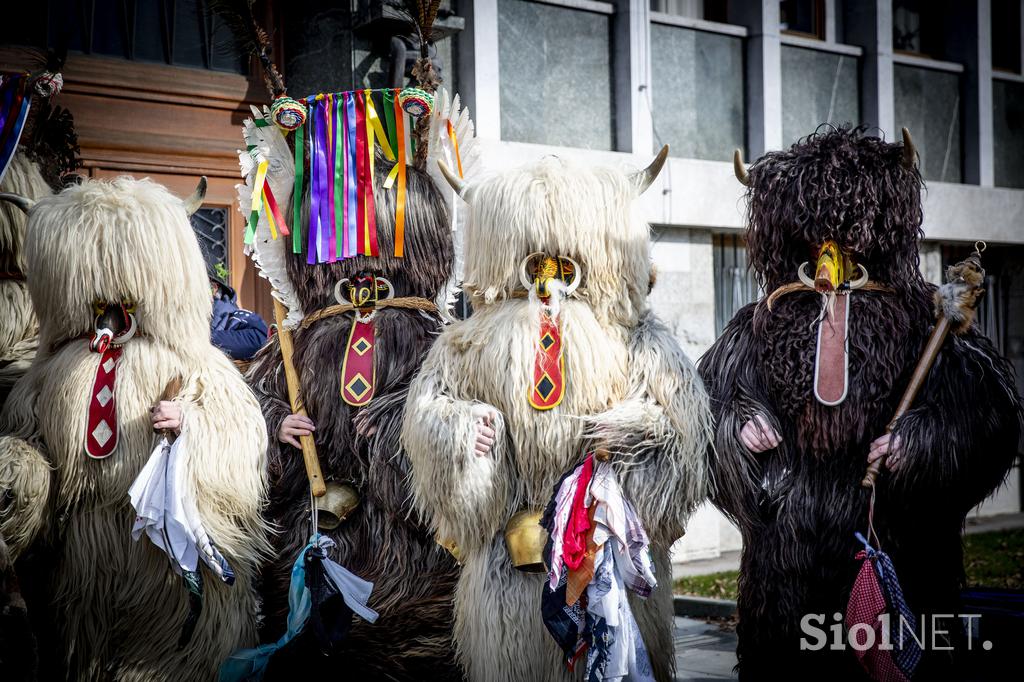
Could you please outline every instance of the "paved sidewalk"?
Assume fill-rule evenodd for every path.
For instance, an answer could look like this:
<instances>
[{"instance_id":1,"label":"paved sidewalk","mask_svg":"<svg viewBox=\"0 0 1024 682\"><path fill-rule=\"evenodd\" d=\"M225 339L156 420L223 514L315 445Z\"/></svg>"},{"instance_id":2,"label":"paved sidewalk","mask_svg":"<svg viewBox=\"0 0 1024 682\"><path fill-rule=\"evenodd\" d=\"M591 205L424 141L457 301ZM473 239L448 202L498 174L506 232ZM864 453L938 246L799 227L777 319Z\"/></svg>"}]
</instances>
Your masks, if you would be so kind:
<instances>
[{"instance_id":1,"label":"paved sidewalk","mask_svg":"<svg viewBox=\"0 0 1024 682\"><path fill-rule=\"evenodd\" d=\"M736 632L724 632L718 625L688 618L675 617L676 682L691 682L717 680L732 680L737 679L731 670L736 663Z\"/></svg>"},{"instance_id":2,"label":"paved sidewalk","mask_svg":"<svg viewBox=\"0 0 1024 682\"><path fill-rule=\"evenodd\" d=\"M969 517L965 525L965 534L973 534L1011 530L1020 528L1024 528L1024 512L1017 513L1008 513L982 517Z\"/></svg>"},{"instance_id":3,"label":"paved sidewalk","mask_svg":"<svg viewBox=\"0 0 1024 682\"><path fill-rule=\"evenodd\" d=\"M673 580L683 577L698 576L727 571L738 570L740 562L740 550L722 552L719 557L708 559L701 559L688 561L681 563L672 563Z\"/></svg>"}]
</instances>

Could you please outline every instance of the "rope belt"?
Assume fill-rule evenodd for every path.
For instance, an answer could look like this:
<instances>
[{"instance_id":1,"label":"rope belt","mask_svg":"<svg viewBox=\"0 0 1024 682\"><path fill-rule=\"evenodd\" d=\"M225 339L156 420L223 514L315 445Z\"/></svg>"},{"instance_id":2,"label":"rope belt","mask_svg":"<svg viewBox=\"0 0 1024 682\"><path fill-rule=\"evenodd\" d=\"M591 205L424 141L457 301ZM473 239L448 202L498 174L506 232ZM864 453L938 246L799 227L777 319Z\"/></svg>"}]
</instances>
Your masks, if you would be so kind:
<instances>
[{"instance_id":1,"label":"rope belt","mask_svg":"<svg viewBox=\"0 0 1024 682\"><path fill-rule=\"evenodd\" d=\"M533 290L515 289L508 294L508 298L519 299L529 298L530 292ZM579 298L577 295L585 294L588 290L585 288L580 288L566 299L563 300L576 300Z\"/></svg>"},{"instance_id":2,"label":"rope belt","mask_svg":"<svg viewBox=\"0 0 1024 682\"><path fill-rule=\"evenodd\" d=\"M379 300L373 307L378 308L394 308L418 310L426 312L437 313L437 308L434 302L420 297L401 297L397 298ZM343 314L357 309L357 307L350 303L344 304L335 304L319 310L304 317L300 324L300 328L305 329L320 320Z\"/></svg>"},{"instance_id":3,"label":"rope belt","mask_svg":"<svg viewBox=\"0 0 1024 682\"><path fill-rule=\"evenodd\" d=\"M816 293L814 289L808 287L802 282L797 281L786 284L779 287L770 294L764 302L770 312L776 300L782 296L790 293L802 291ZM862 292L865 291L892 294L896 291L890 287L871 281L863 285L863 286L840 293Z\"/></svg>"}]
</instances>

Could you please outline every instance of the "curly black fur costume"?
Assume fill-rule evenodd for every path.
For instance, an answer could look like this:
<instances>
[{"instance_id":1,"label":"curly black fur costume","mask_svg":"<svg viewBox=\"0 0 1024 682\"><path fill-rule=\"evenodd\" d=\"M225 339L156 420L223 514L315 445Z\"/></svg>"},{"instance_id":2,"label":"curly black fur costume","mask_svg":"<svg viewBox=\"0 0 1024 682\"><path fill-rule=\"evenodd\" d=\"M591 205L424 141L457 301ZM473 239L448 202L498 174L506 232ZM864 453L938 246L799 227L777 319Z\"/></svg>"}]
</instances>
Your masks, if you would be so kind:
<instances>
[{"instance_id":1,"label":"curly black fur costume","mask_svg":"<svg viewBox=\"0 0 1024 682\"><path fill-rule=\"evenodd\" d=\"M823 630L834 623L833 614L844 612L857 569L855 530L866 531L869 492L860 486L870 442L884 433L934 322L931 286L920 276L918 247L922 219L920 174L901 165L902 146L864 135L863 128L846 128L813 134L784 151L766 154L750 168L748 243L751 263L768 292L795 280L799 263L814 259L816 246L831 238L868 269L872 279L896 292L853 292L850 303L848 398L836 407L824 406L812 396L819 295L807 289L780 297L769 312L763 301L741 309L699 364L717 418L714 503L741 527L744 546L739 583L739 669L742 679L776 678L780 671L801 679L828 672L830 679L867 679L850 651L799 651L803 614L824 614ZM947 340L913 407L895 426L904 448L902 467L895 473L883 472L878 483L875 524L883 549L890 554L914 614L956 613L963 572L960 533L966 513L1002 483L1017 453L1021 413L1011 365L973 328ZM739 440L740 427L755 414L763 414L783 438L778 448L754 455ZM928 651L914 680L955 677L955 653Z\"/></svg>"},{"instance_id":2,"label":"curly black fur costume","mask_svg":"<svg viewBox=\"0 0 1024 682\"><path fill-rule=\"evenodd\" d=\"M356 617L345 641L332 656L323 656L313 636L305 634L271 660L270 678L292 679L301 673L325 673L322 679L389 680L462 679L452 652L453 593L458 572L452 556L437 544L408 504L407 460L398 440L408 385L442 325L439 316L415 310L383 307L376 312L376 385L374 399L364 408L352 408L341 400L340 383L344 350L352 320L351 313L328 317L294 333L295 364L300 373L303 402L316 426L315 439L325 479L353 483L361 497L358 508L335 530L327 533L338 545L331 558L375 585L368 605L381 615L373 626ZM446 205L428 175L409 167L404 258L393 258L395 192L381 187L392 165L379 156L376 161L375 201L380 257L353 259L307 267L304 256L291 256L287 270L307 314L334 304L334 283L366 271L389 279L397 297L412 296L435 300L451 276L454 255ZM277 557L264 572L264 641L274 641L284 632L291 565L309 539L309 485L300 452L275 438L282 421L290 412L279 346L271 342L260 352L247 376L263 407L271 442L268 450L272 490L267 516L281 529L274 541ZM309 191L304 194L302 228L308 225ZM357 431L356 418L366 424Z\"/></svg>"}]
</instances>

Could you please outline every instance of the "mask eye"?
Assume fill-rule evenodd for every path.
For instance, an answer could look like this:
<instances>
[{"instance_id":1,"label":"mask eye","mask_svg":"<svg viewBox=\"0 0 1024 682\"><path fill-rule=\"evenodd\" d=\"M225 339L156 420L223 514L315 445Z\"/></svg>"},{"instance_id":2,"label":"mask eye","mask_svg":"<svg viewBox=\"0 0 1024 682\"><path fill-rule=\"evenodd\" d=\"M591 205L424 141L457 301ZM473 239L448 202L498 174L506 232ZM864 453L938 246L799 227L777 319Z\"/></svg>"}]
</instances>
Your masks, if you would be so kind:
<instances>
[{"instance_id":1,"label":"mask eye","mask_svg":"<svg viewBox=\"0 0 1024 682\"><path fill-rule=\"evenodd\" d=\"M136 310L136 302L129 300L125 300L122 305L126 313L134 314Z\"/></svg>"},{"instance_id":2,"label":"mask eye","mask_svg":"<svg viewBox=\"0 0 1024 682\"><path fill-rule=\"evenodd\" d=\"M106 301L100 301L96 300L98 301L94 301L93 306L94 314L99 315L105 312L107 305Z\"/></svg>"}]
</instances>

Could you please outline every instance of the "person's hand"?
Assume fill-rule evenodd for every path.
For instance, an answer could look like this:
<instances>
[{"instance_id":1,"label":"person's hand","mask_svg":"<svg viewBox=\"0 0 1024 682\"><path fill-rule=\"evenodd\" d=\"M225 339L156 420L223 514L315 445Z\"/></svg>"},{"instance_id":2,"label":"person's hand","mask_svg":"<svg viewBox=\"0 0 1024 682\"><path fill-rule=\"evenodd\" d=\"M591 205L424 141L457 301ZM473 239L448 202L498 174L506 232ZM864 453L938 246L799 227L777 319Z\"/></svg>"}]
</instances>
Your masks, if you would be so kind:
<instances>
[{"instance_id":1,"label":"person's hand","mask_svg":"<svg viewBox=\"0 0 1024 682\"><path fill-rule=\"evenodd\" d=\"M760 453L777 447L783 440L763 415L757 414L743 425L740 434L740 440L751 452Z\"/></svg>"},{"instance_id":2,"label":"person's hand","mask_svg":"<svg viewBox=\"0 0 1024 682\"><path fill-rule=\"evenodd\" d=\"M494 427L498 418L497 412L491 407L484 405L475 405L472 409L471 413L475 420L476 433L474 444L474 453L479 457L486 457L490 452L495 441L496 434Z\"/></svg>"},{"instance_id":3,"label":"person's hand","mask_svg":"<svg viewBox=\"0 0 1024 682\"><path fill-rule=\"evenodd\" d=\"M296 448L301 448L299 437L312 435L315 430L315 426L312 420L308 416L295 414L289 414L282 422L277 435L279 442L290 444Z\"/></svg>"},{"instance_id":4,"label":"person's hand","mask_svg":"<svg viewBox=\"0 0 1024 682\"><path fill-rule=\"evenodd\" d=\"M883 464L888 470L896 472L902 464L902 458L903 452L901 439L893 434L889 433L877 438L871 443L867 459L870 465L879 459L884 457Z\"/></svg>"},{"instance_id":5,"label":"person's hand","mask_svg":"<svg viewBox=\"0 0 1024 682\"><path fill-rule=\"evenodd\" d=\"M353 419L353 423L356 433L364 438L370 439L377 431L377 425L370 423L369 413L364 409L360 409L355 415Z\"/></svg>"},{"instance_id":6,"label":"person's hand","mask_svg":"<svg viewBox=\"0 0 1024 682\"><path fill-rule=\"evenodd\" d=\"M157 403L151 410L151 421L153 429L157 431L169 430L176 434L180 433L182 417L182 411L180 406L177 402L163 400Z\"/></svg>"}]
</instances>

